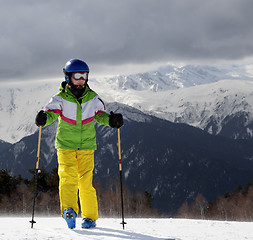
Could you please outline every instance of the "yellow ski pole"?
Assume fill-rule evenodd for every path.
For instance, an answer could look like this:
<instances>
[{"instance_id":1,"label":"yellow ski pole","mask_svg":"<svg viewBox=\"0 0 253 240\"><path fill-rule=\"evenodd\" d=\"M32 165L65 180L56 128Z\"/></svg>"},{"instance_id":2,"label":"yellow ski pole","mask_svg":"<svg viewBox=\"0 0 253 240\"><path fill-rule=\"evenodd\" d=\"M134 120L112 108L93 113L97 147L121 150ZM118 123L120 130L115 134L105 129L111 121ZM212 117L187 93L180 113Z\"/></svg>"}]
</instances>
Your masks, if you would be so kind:
<instances>
[{"instance_id":1,"label":"yellow ski pole","mask_svg":"<svg viewBox=\"0 0 253 240\"><path fill-rule=\"evenodd\" d=\"M33 203L32 216L32 220L30 221L31 225L31 228L33 228L33 224L36 223L34 220L35 205L35 201L37 196L37 182L38 178L39 162L40 152L41 136L42 126L40 126L39 129L38 145L37 154L36 167L34 177L34 194Z\"/></svg>"},{"instance_id":2,"label":"yellow ski pole","mask_svg":"<svg viewBox=\"0 0 253 240\"><path fill-rule=\"evenodd\" d=\"M122 221L121 223L123 227L123 231L124 230L124 226L126 223L124 220L124 210L123 197L123 193L122 178L122 170L121 155L121 149L120 134L120 130L118 127L118 146L119 162L119 167L120 181L121 197L121 203L122 217Z\"/></svg>"}]
</instances>

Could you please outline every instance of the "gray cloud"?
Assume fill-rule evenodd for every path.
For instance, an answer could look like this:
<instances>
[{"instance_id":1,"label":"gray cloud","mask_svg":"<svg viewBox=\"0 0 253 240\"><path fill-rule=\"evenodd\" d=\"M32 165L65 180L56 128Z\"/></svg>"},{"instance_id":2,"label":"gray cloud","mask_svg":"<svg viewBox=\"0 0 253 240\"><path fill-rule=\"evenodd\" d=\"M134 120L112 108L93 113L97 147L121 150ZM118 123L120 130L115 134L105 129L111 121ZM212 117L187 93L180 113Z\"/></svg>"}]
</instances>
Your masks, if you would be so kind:
<instances>
[{"instance_id":1,"label":"gray cloud","mask_svg":"<svg viewBox=\"0 0 253 240\"><path fill-rule=\"evenodd\" d=\"M152 64L158 62L191 62L241 60L245 58L251 58L253 54L253 37L252 16L253 0L214 0L210 1L196 0L127 0L123 1L113 0L75 0L71 1L63 0L46 1L30 0L23 1L17 0L0 0L0 80L20 78L60 76L62 68L67 60L77 57L86 60L92 69L99 71L103 69L116 69L122 65L129 64Z\"/></svg>"}]
</instances>

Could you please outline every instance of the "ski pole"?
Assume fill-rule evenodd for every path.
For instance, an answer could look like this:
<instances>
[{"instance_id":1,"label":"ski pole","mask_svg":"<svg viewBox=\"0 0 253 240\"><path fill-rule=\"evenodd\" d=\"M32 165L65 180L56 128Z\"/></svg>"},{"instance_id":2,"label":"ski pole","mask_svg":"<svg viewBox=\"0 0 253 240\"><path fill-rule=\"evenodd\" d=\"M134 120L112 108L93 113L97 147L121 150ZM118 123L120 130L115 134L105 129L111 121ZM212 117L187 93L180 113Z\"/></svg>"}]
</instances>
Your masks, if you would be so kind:
<instances>
[{"instance_id":1,"label":"ski pole","mask_svg":"<svg viewBox=\"0 0 253 240\"><path fill-rule=\"evenodd\" d=\"M35 205L35 201L37 196L37 185L39 165L40 150L41 136L42 126L40 126L39 129L38 145L37 154L36 167L34 175L34 194L33 203L32 216L32 220L30 221L31 225L31 228L33 228L33 224L37 222L35 221L34 220Z\"/></svg>"},{"instance_id":2,"label":"ski pole","mask_svg":"<svg viewBox=\"0 0 253 240\"><path fill-rule=\"evenodd\" d=\"M124 229L124 224L126 224L126 222L124 220L124 210L123 197L123 193L122 178L122 171L121 156L121 150L120 135L120 130L118 127L118 146L119 162L119 169L120 181L121 197L121 202L122 218L122 223L121 223L123 227L123 231Z\"/></svg>"}]
</instances>

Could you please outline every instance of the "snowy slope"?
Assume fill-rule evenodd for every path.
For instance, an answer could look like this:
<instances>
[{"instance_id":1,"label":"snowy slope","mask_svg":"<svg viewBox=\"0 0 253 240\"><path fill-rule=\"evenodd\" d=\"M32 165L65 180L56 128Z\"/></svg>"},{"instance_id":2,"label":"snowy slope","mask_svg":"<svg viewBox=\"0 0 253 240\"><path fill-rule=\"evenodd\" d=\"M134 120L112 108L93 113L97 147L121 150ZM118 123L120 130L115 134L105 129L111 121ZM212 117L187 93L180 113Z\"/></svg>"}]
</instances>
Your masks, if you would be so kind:
<instances>
[{"instance_id":1,"label":"snowy slope","mask_svg":"<svg viewBox=\"0 0 253 240\"><path fill-rule=\"evenodd\" d=\"M57 92L59 83L55 81L49 82L40 81L39 83L34 81L35 82L19 83L7 83L3 85L0 91L0 100L1 98L0 107L0 130L1 134L0 139L11 143L16 142L25 136L29 135L35 132L37 129L36 125L34 124L34 120L37 113L49 100L51 96Z\"/></svg>"},{"instance_id":2,"label":"snowy slope","mask_svg":"<svg viewBox=\"0 0 253 240\"><path fill-rule=\"evenodd\" d=\"M132 106L144 112L175 122L180 122L189 124L206 130L217 135L221 130L224 118L232 114L243 111L247 113L247 118L245 124L250 123L252 119L252 108L253 100L251 91L252 87L253 73L251 64L245 66L224 66L220 67L200 66L186 66L182 67L168 66L161 68L156 71L126 76L121 76L110 78L90 79L89 84L101 97L106 102L118 102ZM62 79L52 80L28 82L21 84L6 83L0 90L0 130L1 134L0 139L13 143L30 134L35 132L37 128L34 123L34 118L37 113L49 100L51 96L58 92L59 85ZM211 120L216 123L217 121L217 127L209 126ZM252 129L249 128L248 132L252 135Z\"/></svg>"},{"instance_id":3,"label":"snowy slope","mask_svg":"<svg viewBox=\"0 0 253 240\"><path fill-rule=\"evenodd\" d=\"M126 240L130 239L141 240L248 240L253 239L253 230L252 232L253 223L245 222L233 222L211 221L198 220L176 219L126 219L127 223L124 231L120 225L121 219L110 219L102 218L97 221L97 228L88 230L80 228L81 219L78 219L77 224L77 228L73 230L68 229L64 220L59 217L35 217L36 223L32 230L29 222L32 218L24 217L1 217L0 222L0 240L25 240L43 239L58 240L76 240L80 239L85 240Z\"/></svg>"},{"instance_id":4,"label":"snowy slope","mask_svg":"<svg viewBox=\"0 0 253 240\"><path fill-rule=\"evenodd\" d=\"M234 80L233 81L227 80L214 83L176 90L170 90L152 94L152 101L148 98L148 94L144 92L138 93L138 102L132 100L136 94L132 92L127 94L120 100L126 104L137 108L143 111L174 122L186 123L190 125L205 129L211 118L216 120L219 129L216 133L220 131L222 127L222 122L227 116L235 114L238 112L244 112L249 113L249 117L248 122L252 121L253 105L253 82ZM209 133L213 133L212 129L209 129Z\"/></svg>"},{"instance_id":5,"label":"snowy slope","mask_svg":"<svg viewBox=\"0 0 253 240\"><path fill-rule=\"evenodd\" d=\"M236 118L237 130L234 125L231 127L234 132L228 133L229 137L236 138L251 138L253 135L253 126L251 126L253 118L253 82L242 80L221 80L217 82L205 84L173 90L167 90L156 92L145 90L140 91L132 89L109 89L108 83L94 81L90 85L95 89L99 89L99 92L107 102L115 101L131 106L145 113L153 115L173 122L184 123L200 128L207 131L212 134L219 134L223 128L230 124Z\"/></svg>"}]
</instances>

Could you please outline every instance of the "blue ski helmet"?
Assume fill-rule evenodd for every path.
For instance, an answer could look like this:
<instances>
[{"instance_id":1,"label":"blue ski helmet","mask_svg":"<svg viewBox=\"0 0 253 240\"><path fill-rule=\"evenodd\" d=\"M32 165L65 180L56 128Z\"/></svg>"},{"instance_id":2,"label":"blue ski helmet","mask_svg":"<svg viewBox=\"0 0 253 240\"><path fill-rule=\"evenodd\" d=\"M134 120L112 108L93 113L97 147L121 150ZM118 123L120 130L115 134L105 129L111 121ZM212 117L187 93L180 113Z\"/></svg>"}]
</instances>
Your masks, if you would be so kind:
<instances>
[{"instance_id":1,"label":"blue ski helmet","mask_svg":"<svg viewBox=\"0 0 253 240\"><path fill-rule=\"evenodd\" d=\"M68 84L70 83L71 75L72 72L89 72L89 68L87 64L83 61L78 59L71 59L65 64L65 68L63 68L63 71L65 75L65 79Z\"/></svg>"}]
</instances>

